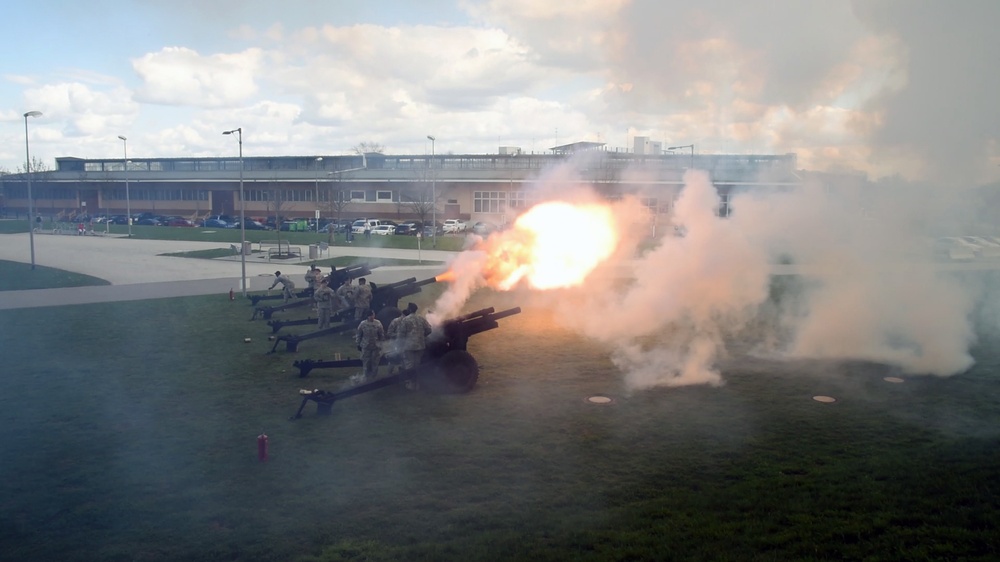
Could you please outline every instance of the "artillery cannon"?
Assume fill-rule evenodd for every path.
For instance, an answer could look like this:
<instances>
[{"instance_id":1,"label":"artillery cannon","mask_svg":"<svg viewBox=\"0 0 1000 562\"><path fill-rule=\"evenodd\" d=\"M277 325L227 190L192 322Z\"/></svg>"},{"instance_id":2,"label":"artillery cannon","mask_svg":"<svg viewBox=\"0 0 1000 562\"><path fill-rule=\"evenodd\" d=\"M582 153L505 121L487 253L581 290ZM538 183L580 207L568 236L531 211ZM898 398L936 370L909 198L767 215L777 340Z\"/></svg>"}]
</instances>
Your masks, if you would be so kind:
<instances>
[{"instance_id":1,"label":"artillery cannon","mask_svg":"<svg viewBox=\"0 0 1000 562\"><path fill-rule=\"evenodd\" d=\"M300 335L294 334L285 335L276 337L270 353L275 353L278 345L283 341L286 345L286 351L293 352L297 352L297 347L300 342L325 336L340 333L349 332L357 328L349 323L345 323L340 325L315 331Z\"/></svg>"},{"instance_id":2,"label":"artillery cannon","mask_svg":"<svg viewBox=\"0 0 1000 562\"><path fill-rule=\"evenodd\" d=\"M420 292L422 287L436 282L436 278L432 277L418 281L412 277L393 283L378 285L371 283L372 289L372 297L370 308L376 311L376 318L385 326L400 313L398 305L400 299ZM334 320L353 319L354 309L349 309L340 312L334 316Z\"/></svg>"},{"instance_id":3,"label":"artillery cannon","mask_svg":"<svg viewBox=\"0 0 1000 562\"><path fill-rule=\"evenodd\" d=\"M331 273L331 279L330 284L331 288L336 288L348 278L352 279L371 274L373 267L366 263L362 263L344 267ZM261 300L273 300L282 299L284 296L279 293L274 295L247 295L247 298L251 300L251 306L256 307ZM295 294L296 298L303 298L311 296L312 292L311 288L307 288Z\"/></svg>"},{"instance_id":4,"label":"artillery cannon","mask_svg":"<svg viewBox=\"0 0 1000 562\"><path fill-rule=\"evenodd\" d=\"M392 319L399 315L398 302L400 298L421 292L421 287L436 282L434 277L418 281L413 277L394 283L377 286L373 283L373 294L370 308L377 311L376 317L386 328ZM348 331L356 326L346 327L343 325L299 335L292 334L277 337L270 353L275 352L280 342L286 342L286 351L296 352L299 342L326 335ZM296 320L281 322L273 321L268 323L272 328L272 333L276 333L281 327L288 325L301 325L314 324L317 320L308 318L303 320ZM333 315L332 320L350 323L354 318L355 308L349 307ZM291 308L294 303L290 303L286 308ZM265 319L270 317L265 311Z\"/></svg>"},{"instance_id":5,"label":"artillery cannon","mask_svg":"<svg viewBox=\"0 0 1000 562\"><path fill-rule=\"evenodd\" d=\"M304 307L313 304L312 298L303 298L303 299L278 306L257 306L254 311L251 320L255 320L259 314L265 319L270 319L273 313Z\"/></svg>"},{"instance_id":6,"label":"artillery cannon","mask_svg":"<svg viewBox=\"0 0 1000 562\"><path fill-rule=\"evenodd\" d=\"M317 414L330 414L334 402L408 380L417 381L422 387L441 392L452 393L466 393L473 389L478 380L480 366L466 348L469 338L473 335L499 327L498 320L520 313L521 309L517 307L498 312L491 307L448 320L436 327L428 339L426 350L419 365L415 368L336 392L321 390L300 390L302 401L296 413L291 420L301 417L303 409L311 401L317 403ZM294 365L300 369L300 377L305 377L313 368L328 368L360 367L363 362L359 359L351 359L331 361L313 360L295 361ZM388 356L382 356L380 366L388 363Z\"/></svg>"}]
</instances>

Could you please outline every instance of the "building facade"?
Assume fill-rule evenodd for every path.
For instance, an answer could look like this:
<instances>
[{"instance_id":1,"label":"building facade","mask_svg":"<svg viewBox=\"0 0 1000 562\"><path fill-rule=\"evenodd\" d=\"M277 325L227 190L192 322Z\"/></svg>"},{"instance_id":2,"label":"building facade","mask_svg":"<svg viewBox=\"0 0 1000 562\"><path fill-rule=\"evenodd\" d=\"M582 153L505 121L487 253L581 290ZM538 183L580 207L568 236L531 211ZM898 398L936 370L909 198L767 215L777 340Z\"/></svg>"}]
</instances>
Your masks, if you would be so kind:
<instances>
[{"instance_id":1,"label":"building facade","mask_svg":"<svg viewBox=\"0 0 1000 562\"><path fill-rule=\"evenodd\" d=\"M396 220L457 218L503 225L536 200L536 185L591 186L610 199L636 193L654 213L668 212L683 183L683 174L692 167L708 172L722 199L721 214L728 214L728 197L737 190L773 188L798 184L795 155L710 155L617 153L601 150L589 143L580 143L581 151L568 144L546 154L528 154L508 148L497 154L298 156L248 157L239 158L178 158L102 159L56 158L56 170L32 173L31 188L36 213L60 219L82 214L107 215L144 212L191 217L240 214L241 186L246 217L327 218L375 217ZM28 192L25 173L2 176L3 207L8 216L26 213Z\"/></svg>"}]
</instances>

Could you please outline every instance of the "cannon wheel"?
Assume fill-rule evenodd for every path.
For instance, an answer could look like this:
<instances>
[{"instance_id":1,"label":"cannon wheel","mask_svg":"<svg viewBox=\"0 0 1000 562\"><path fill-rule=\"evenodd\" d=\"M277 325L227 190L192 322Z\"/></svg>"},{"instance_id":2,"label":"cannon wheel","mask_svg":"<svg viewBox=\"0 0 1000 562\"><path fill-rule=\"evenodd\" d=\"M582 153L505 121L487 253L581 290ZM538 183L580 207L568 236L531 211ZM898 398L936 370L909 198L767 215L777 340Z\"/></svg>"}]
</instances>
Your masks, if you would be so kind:
<instances>
[{"instance_id":1,"label":"cannon wheel","mask_svg":"<svg viewBox=\"0 0 1000 562\"><path fill-rule=\"evenodd\" d=\"M377 312L376 317L382 324L384 329L388 329L389 323L401 314L400 310L396 307L392 306L386 306Z\"/></svg>"},{"instance_id":2,"label":"cannon wheel","mask_svg":"<svg viewBox=\"0 0 1000 562\"><path fill-rule=\"evenodd\" d=\"M477 383L479 372L478 364L474 357L465 350L452 350L437 360L433 366L431 381L427 381L433 390L448 393L466 393L472 390Z\"/></svg>"}]
</instances>

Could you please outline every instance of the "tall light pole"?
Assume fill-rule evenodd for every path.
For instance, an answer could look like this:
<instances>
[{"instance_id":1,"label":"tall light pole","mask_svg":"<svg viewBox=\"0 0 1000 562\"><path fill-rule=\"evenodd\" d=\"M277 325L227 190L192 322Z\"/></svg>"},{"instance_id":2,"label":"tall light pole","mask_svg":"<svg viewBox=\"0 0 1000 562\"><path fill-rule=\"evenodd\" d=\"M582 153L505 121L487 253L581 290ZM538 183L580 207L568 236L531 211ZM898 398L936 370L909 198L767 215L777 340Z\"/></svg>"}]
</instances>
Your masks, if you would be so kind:
<instances>
[{"instance_id":1,"label":"tall light pole","mask_svg":"<svg viewBox=\"0 0 1000 562\"><path fill-rule=\"evenodd\" d=\"M35 270L35 256L33 235L35 226L34 217L32 189L31 188L31 171L30 154L28 136L28 117L37 117L42 116L42 112L37 111L24 112L25 130L26 165L28 208L29 238L31 269Z\"/></svg>"},{"instance_id":2,"label":"tall light pole","mask_svg":"<svg viewBox=\"0 0 1000 562\"><path fill-rule=\"evenodd\" d=\"M126 196L127 213L128 237L132 238L132 217L130 209L130 204L129 181L127 168L128 164L127 151L127 138L119 134L118 138L123 141L124 158L123 162Z\"/></svg>"},{"instance_id":3,"label":"tall light pole","mask_svg":"<svg viewBox=\"0 0 1000 562\"><path fill-rule=\"evenodd\" d=\"M315 182L315 201L316 205L315 222L315 230L318 235L319 232L320 207L319 188L318 182L319 178L319 168L323 159L322 157L318 157L314 160L316 161Z\"/></svg>"},{"instance_id":4,"label":"tall light pole","mask_svg":"<svg viewBox=\"0 0 1000 562\"><path fill-rule=\"evenodd\" d=\"M691 152L690 159L690 169L694 169L694 144L688 144L690 145L685 145L669 147L665 150L669 151L679 149L689 148Z\"/></svg>"},{"instance_id":5,"label":"tall light pole","mask_svg":"<svg viewBox=\"0 0 1000 562\"><path fill-rule=\"evenodd\" d=\"M241 242L240 246L241 264L241 280L242 294L245 299L247 295L246 270L246 257L245 248L246 244L245 229L245 202L243 180L243 174L244 166L242 152L242 128L237 128L232 130L224 131L223 135L237 134L239 149L239 177L240 199L240 220Z\"/></svg>"},{"instance_id":6,"label":"tall light pole","mask_svg":"<svg viewBox=\"0 0 1000 562\"><path fill-rule=\"evenodd\" d=\"M432 232L433 242L432 246L436 249L436 235L437 231L436 216L436 175L433 169L433 165L435 158L435 144L436 138L431 135L427 135L427 139L432 140L432 158L430 168L430 172L432 176Z\"/></svg>"}]
</instances>

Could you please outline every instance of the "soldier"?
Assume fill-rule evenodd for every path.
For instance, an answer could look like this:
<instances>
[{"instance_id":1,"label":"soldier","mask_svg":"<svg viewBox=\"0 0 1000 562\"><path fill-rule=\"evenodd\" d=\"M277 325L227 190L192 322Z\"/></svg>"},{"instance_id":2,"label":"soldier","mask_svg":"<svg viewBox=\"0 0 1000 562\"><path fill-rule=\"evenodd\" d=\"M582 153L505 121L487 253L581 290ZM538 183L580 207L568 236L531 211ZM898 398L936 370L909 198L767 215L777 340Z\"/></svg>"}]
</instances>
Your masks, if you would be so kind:
<instances>
[{"instance_id":1,"label":"soldier","mask_svg":"<svg viewBox=\"0 0 1000 562\"><path fill-rule=\"evenodd\" d=\"M336 292L337 295L340 299L340 306L338 307L338 311L353 308L353 298L354 288L351 284L353 280L348 276L338 288Z\"/></svg>"},{"instance_id":2,"label":"soldier","mask_svg":"<svg viewBox=\"0 0 1000 562\"><path fill-rule=\"evenodd\" d=\"M368 309L367 314L367 319L360 323L357 329L355 339L358 349L361 353L363 368L363 376L365 380L371 380L377 377L378 367L381 355L380 343L385 339L384 330L381 322L376 319L374 310Z\"/></svg>"},{"instance_id":3,"label":"soldier","mask_svg":"<svg viewBox=\"0 0 1000 562\"><path fill-rule=\"evenodd\" d=\"M268 288L268 292L280 283L283 287L283 301L286 302L294 297L295 284L286 276L282 275L280 271L275 271L275 282Z\"/></svg>"},{"instance_id":4,"label":"soldier","mask_svg":"<svg viewBox=\"0 0 1000 562\"><path fill-rule=\"evenodd\" d=\"M426 319L416 313L418 308L416 304L411 302L407 308L409 313L400 323L397 331L403 352L403 371L414 370L420 363L426 347L426 339L430 334L432 330ZM415 389L417 384L409 379L406 383L406 388Z\"/></svg>"},{"instance_id":5,"label":"soldier","mask_svg":"<svg viewBox=\"0 0 1000 562\"><path fill-rule=\"evenodd\" d=\"M386 330L386 340L387 342L386 353L389 363L389 374L393 374L396 369L400 368L402 357L401 341L398 337L398 329L399 325L404 318L409 315L409 309L404 309L401 314L396 312L396 317L391 320Z\"/></svg>"},{"instance_id":6,"label":"soldier","mask_svg":"<svg viewBox=\"0 0 1000 562\"><path fill-rule=\"evenodd\" d=\"M331 323L330 320L334 307L334 303L337 299L336 293L328 286L328 281L324 279L319 282L319 287L315 292L313 296L317 303L318 313L318 328L321 329L329 328Z\"/></svg>"},{"instance_id":7,"label":"soldier","mask_svg":"<svg viewBox=\"0 0 1000 562\"><path fill-rule=\"evenodd\" d=\"M319 274L319 270L316 266L311 266L305 275L305 282L310 295L314 294L316 289L318 288L318 283L322 276Z\"/></svg>"},{"instance_id":8,"label":"soldier","mask_svg":"<svg viewBox=\"0 0 1000 562\"><path fill-rule=\"evenodd\" d=\"M371 306L372 294L371 287L367 285L366 278L361 277L358 281L358 285L353 293L353 297L355 309L355 320L360 320L364 318Z\"/></svg>"}]
</instances>

